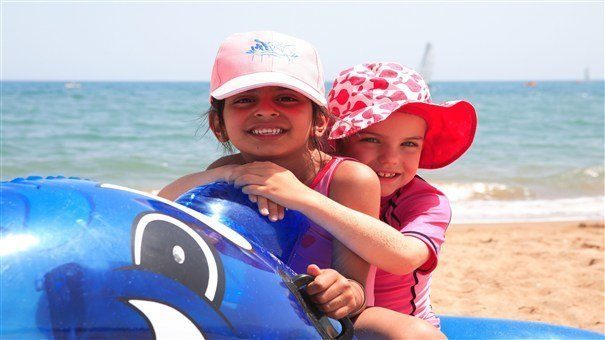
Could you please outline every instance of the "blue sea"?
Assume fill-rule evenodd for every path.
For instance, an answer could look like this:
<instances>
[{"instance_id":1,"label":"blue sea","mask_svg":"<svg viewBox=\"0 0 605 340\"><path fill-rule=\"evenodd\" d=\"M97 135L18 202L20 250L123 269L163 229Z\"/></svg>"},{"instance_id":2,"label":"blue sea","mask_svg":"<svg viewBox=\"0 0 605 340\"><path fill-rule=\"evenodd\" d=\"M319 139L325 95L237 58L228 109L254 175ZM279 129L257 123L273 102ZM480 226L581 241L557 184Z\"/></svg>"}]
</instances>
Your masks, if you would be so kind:
<instances>
[{"instance_id":1,"label":"blue sea","mask_svg":"<svg viewBox=\"0 0 605 340\"><path fill-rule=\"evenodd\" d=\"M434 82L430 89L435 102L458 99L470 100L478 110L479 126L474 145L459 161L443 169L422 171L421 175L444 191L451 201L454 213L453 222L493 222L604 219L604 129L604 83L600 81L587 82L538 82L535 87L525 86L524 82ZM208 83L85 82L79 83L49 82L2 82L1 153L2 180L33 175L54 175L77 176L147 191L157 190L172 180L185 174L203 169L224 152L207 128L203 114L208 107Z\"/></svg>"}]
</instances>

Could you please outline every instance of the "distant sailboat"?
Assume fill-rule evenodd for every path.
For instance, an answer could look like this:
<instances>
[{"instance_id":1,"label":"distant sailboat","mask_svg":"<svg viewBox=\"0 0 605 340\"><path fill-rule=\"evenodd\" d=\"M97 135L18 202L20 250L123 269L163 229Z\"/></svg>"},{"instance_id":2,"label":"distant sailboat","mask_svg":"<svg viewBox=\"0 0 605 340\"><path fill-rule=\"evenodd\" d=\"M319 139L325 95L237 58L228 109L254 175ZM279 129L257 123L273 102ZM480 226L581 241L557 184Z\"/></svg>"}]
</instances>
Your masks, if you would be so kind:
<instances>
[{"instance_id":1,"label":"distant sailboat","mask_svg":"<svg viewBox=\"0 0 605 340\"><path fill-rule=\"evenodd\" d=\"M584 76L582 80L579 79L575 81L576 84L580 84L586 82L590 82L590 72L588 67L587 66L584 70Z\"/></svg>"},{"instance_id":2,"label":"distant sailboat","mask_svg":"<svg viewBox=\"0 0 605 340\"><path fill-rule=\"evenodd\" d=\"M427 43L421 63L419 67L419 72L423 77L426 83L428 84L431 82L433 70L434 60L434 54L433 49L431 43Z\"/></svg>"}]
</instances>

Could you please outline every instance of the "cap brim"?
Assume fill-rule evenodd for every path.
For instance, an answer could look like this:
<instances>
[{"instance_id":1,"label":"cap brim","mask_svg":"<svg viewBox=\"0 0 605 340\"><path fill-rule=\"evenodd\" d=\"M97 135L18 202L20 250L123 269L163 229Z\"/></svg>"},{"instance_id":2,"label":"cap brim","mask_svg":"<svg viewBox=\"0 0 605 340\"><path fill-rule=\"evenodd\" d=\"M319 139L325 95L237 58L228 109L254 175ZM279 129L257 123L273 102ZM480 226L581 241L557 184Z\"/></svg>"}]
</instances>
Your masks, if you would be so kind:
<instances>
[{"instance_id":1,"label":"cap brim","mask_svg":"<svg viewBox=\"0 0 605 340\"><path fill-rule=\"evenodd\" d=\"M250 90L267 86L281 86L301 93L317 104L325 108L327 104L325 96L316 90L311 86L297 79L282 73L272 72L260 72L241 76L230 80L210 93L211 97L220 100Z\"/></svg>"}]
</instances>

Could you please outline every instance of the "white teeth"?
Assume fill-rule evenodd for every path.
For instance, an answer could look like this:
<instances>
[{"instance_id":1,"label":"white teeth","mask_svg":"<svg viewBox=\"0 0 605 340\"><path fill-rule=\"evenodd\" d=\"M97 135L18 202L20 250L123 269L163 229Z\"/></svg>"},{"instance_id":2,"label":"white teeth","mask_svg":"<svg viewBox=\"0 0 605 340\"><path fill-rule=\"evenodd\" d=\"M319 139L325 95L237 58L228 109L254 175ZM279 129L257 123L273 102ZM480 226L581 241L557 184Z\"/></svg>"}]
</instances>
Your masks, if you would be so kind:
<instances>
[{"instance_id":1,"label":"white teeth","mask_svg":"<svg viewBox=\"0 0 605 340\"><path fill-rule=\"evenodd\" d=\"M251 131L253 134L258 135L275 135L279 134L283 132L283 130L279 128L275 128L267 129L269 128L264 128L262 129L256 129Z\"/></svg>"},{"instance_id":2,"label":"white teeth","mask_svg":"<svg viewBox=\"0 0 605 340\"><path fill-rule=\"evenodd\" d=\"M378 172L377 173L379 177L390 178L394 177L398 174L394 173Z\"/></svg>"}]
</instances>

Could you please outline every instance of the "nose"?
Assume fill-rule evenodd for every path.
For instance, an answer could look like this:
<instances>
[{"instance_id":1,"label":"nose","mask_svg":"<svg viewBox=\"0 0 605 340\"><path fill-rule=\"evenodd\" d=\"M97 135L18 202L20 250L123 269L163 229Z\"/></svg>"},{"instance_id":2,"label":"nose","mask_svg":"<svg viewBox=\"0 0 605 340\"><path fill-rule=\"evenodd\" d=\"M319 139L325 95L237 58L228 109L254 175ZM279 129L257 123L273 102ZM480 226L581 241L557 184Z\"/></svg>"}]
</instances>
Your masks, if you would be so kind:
<instances>
[{"instance_id":1,"label":"nose","mask_svg":"<svg viewBox=\"0 0 605 340\"><path fill-rule=\"evenodd\" d=\"M382 148L379 153L378 157L378 161L382 164L387 165L397 165L399 161L399 155L398 150L388 147L386 148Z\"/></svg>"},{"instance_id":2,"label":"nose","mask_svg":"<svg viewBox=\"0 0 605 340\"><path fill-rule=\"evenodd\" d=\"M255 111L255 116L258 117L274 117L279 116L279 113L276 111L272 111L260 110L256 112Z\"/></svg>"},{"instance_id":3,"label":"nose","mask_svg":"<svg viewBox=\"0 0 605 340\"><path fill-rule=\"evenodd\" d=\"M270 103L267 103L259 105L255 113L253 114L257 117L276 117L280 115L279 111L272 105Z\"/></svg>"}]
</instances>

